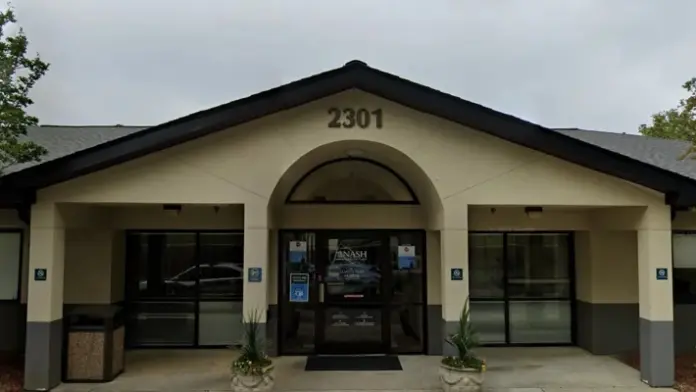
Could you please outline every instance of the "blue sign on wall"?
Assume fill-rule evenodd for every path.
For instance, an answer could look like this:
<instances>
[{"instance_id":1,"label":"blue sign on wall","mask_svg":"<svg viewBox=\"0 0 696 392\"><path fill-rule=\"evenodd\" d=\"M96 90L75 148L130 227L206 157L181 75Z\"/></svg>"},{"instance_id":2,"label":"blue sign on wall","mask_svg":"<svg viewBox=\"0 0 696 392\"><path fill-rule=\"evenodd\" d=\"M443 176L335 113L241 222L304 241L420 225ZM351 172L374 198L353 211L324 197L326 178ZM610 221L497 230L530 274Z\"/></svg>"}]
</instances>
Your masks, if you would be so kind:
<instances>
[{"instance_id":1,"label":"blue sign on wall","mask_svg":"<svg viewBox=\"0 0 696 392\"><path fill-rule=\"evenodd\" d=\"M451 271L451 280L454 281L459 281L463 280L463 269L461 268L452 268Z\"/></svg>"},{"instance_id":2,"label":"blue sign on wall","mask_svg":"<svg viewBox=\"0 0 696 392\"><path fill-rule=\"evenodd\" d=\"M262 280L262 268L258 267L252 267L248 268L248 281L251 282L261 282Z\"/></svg>"},{"instance_id":3,"label":"blue sign on wall","mask_svg":"<svg viewBox=\"0 0 696 392\"><path fill-rule=\"evenodd\" d=\"M290 275L289 302L309 302L309 273L291 273Z\"/></svg>"},{"instance_id":4,"label":"blue sign on wall","mask_svg":"<svg viewBox=\"0 0 696 392\"><path fill-rule=\"evenodd\" d=\"M659 280L668 280L668 269L666 268L657 268L656 271L656 279Z\"/></svg>"},{"instance_id":5,"label":"blue sign on wall","mask_svg":"<svg viewBox=\"0 0 696 392\"><path fill-rule=\"evenodd\" d=\"M47 269L43 268L36 268L34 271L34 280L37 281L46 281L47 277Z\"/></svg>"}]
</instances>

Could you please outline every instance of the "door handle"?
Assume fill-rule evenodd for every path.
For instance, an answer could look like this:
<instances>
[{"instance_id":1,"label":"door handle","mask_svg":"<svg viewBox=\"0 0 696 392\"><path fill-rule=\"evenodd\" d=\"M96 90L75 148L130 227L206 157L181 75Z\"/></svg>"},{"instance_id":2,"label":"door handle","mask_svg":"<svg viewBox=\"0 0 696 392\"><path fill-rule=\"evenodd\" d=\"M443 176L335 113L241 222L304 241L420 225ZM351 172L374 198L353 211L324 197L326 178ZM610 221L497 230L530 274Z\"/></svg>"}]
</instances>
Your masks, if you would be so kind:
<instances>
[{"instance_id":1,"label":"door handle","mask_svg":"<svg viewBox=\"0 0 696 392\"><path fill-rule=\"evenodd\" d=\"M324 303L324 296L325 284L324 282L320 282L319 285L319 301L320 303Z\"/></svg>"}]
</instances>

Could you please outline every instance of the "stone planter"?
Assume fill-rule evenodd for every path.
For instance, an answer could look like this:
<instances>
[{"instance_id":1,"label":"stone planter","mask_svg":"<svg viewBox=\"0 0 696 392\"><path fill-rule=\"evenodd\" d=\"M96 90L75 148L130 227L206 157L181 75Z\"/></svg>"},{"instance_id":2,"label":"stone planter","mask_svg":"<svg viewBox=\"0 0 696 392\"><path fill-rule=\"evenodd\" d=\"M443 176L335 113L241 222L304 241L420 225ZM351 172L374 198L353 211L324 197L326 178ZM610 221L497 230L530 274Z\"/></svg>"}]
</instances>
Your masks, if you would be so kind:
<instances>
[{"instance_id":1,"label":"stone planter","mask_svg":"<svg viewBox=\"0 0 696 392\"><path fill-rule=\"evenodd\" d=\"M274 370L274 366L272 365L266 367L261 375L256 376L233 373L231 377L231 390L234 392L270 392L274 387L275 383Z\"/></svg>"},{"instance_id":2,"label":"stone planter","mask_svg":"<svg viewBox=\"0 0 696 392\"><path fill-rule=\"evenodd\" d=\"M441 364L440 365L439 374L440 382L443 392L478 392L482 389L484 378L484 372L480 370L468 368L456 368Z\"/></svg>"}]
</instances>

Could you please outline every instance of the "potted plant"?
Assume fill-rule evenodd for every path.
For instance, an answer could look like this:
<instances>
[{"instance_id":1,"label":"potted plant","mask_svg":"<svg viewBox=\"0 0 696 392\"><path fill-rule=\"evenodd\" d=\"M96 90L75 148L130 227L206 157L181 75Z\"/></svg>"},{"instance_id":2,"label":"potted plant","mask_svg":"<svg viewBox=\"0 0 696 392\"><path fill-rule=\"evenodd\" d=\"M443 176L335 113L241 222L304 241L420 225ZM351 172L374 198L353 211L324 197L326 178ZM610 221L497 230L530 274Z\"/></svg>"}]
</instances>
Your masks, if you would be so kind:
<instances>
[{"instance_id":1,"label":"potted plant","mask_svg":"<svg viewBox=\"0 0 696 392\"><path fill-rule=\"evenodd\" d=\"M444 392L479 392L482 388L486 366L485 361L477 356L472 350L478 345L477 335L469 320L469 299L468 296L458 322L456 331L446 338L446 342L456 350L456 356L448 356L443 358L439 370L441 385Z\"/></svg>"},{"instance_id":2,"label":"potted plant","mask_svg":"<svg viewBox=\"0 0 696 392\"><path fill-rule=\"evenodd\" d=\"M239 357L234 360L231 367L231 389L235 392L264 392L271 391L274 386L274 369L272 361L264 351L260 328L260 314L255 310L248 315L247 319L243 321L244 334L244 338L241 345Z\"/></svg>"}]
</instances>

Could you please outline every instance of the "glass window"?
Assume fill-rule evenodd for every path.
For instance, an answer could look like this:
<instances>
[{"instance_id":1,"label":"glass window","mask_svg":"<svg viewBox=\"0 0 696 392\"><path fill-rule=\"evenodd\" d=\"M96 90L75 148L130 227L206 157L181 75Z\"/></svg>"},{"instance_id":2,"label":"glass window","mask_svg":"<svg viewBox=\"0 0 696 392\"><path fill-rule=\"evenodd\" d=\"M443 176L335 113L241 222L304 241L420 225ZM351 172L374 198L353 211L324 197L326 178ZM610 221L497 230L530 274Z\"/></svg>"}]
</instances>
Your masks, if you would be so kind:
<instances>
[{"instance_id":1,"label":"glass window","mask_svg":"<svg viewBox=\"0 0 696 392\"><path fill-rule=\"evenodd\" d=\"M18 299L19 289L19 277L21 261L21 232L4 232L0 234L0 300L14 300Z\"/></svg>"},{"instance_id":2,"label":"glass window","mask_svg":"<svg viewBox=\"0 0 696 392\"><path fill-rule=\"evenodd\" d=\"M675 303L696 303L696 234L673 234L673 294Z\"/></svg>"},{"instance_id":3,"label":"glass window","mask_svg":"<svg viewBox=\"0 0 696 392\"><path fill-rule=\"evenodd\" d=\"M510 298L570 298L571 291L569 262L569 235L556 233L544 234L540 233L532 234L509 234L507 240L508 274L508 291Z\"/></svg>"},{"instance_id":4,"label":"glass window","mask_svg":"<svg viewBox=\"0 0 696 392\"><path fill-rule=\"evenodd\" d=\"M530 343L545 343L552 344L568 343L572 342L571 327L572 320L570 301L515 301L509 303L510 343L517 343L521 344Z\"/></svg>"},{"instance_id":5,"label":"glass window","mask_svg":"<svg viewBox=\"0 0 696 392\"><path fill-rule=\"evenodd\" d=\"M502 344L506 343L506 338L505 301L485 301L479 302L471 299L470 306L470 320L478 335L480 343L485 344Z\"/></svg>"},{"instance_id":6,"label":"glass window","mask_svg":"<svg viewBox=\"0 0 696 392\"><path fill-rule=\"evenodd\" d=\"M504 261L503 257L504 253L503 245L504 241L504 235L500 233L474 233L469 236L469 273L470 293L471 299L484 298L504 298Z\"/></svg>"},{"instance_id":7,"label":"glass window","mask_svg":"<svg viewBox=\"0 0 696 392\"><path fill-rule=\"evenodd\" d=\"M138 285L137 298L154 298L177 297L186 298L195 296L196 290L197 273L195 256L196 252L196 233L148 233L139 235L139 244L141 248L137 255L138 275L137 279Z\"/></svg>"},{"instance_id":8,"label":"glass window","mask_svg":"<svg viewBox=\"0 0 696 392\"><path fill-rule=\"evenodd\" d=\"M200 268L201 272L200 289L201 298L242 298L243 290L243 233L200 233Z\"/></svg>"}]
</instances>

